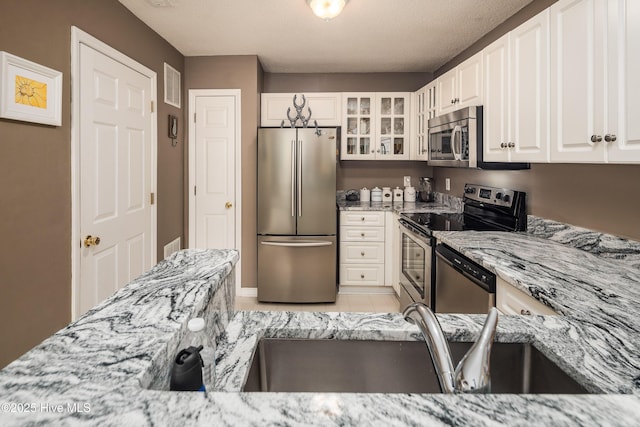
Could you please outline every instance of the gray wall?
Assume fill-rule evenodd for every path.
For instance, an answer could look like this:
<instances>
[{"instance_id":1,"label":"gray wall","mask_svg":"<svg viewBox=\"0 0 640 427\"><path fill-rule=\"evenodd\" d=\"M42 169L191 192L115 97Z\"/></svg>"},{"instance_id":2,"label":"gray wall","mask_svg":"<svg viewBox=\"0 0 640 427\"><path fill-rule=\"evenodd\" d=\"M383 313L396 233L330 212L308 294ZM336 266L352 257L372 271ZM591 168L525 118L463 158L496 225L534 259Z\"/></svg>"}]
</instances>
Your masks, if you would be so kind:
<instances>
[{"instance_id":1,"label":"gray wall","mask_svg":"<svg viewBox=\"0 0 640 427\"><path fill-rule=\"evenodd\" d=\"M241 89L241 109L242 203L242 224L241 279L243 285L255 286L257 282L256 211L257 131L259 125L260 95L262 88L262 68L256 55L230 56L186 57L185 62L185 87L186 91L193 89ZM185 199L185 208L188 208L188 201Z\"/></svg>"},{"instance_id":2,"label":"gray wall","mask_svg":"<svg viewBox=\"0 0 640 427\"><path fill-rule=\"evenodd\" d=\"M163 77L163 62L167 62L179 71L184 72L184 59L181 54L134 16L116 0L3 0L0 6L0 49L63 72L62 126L57 127L0 119L0 234L4 237L0 250L0 368L68 323L71 318L71 166L70 157L71 123L71 51L71 26L75 25L153 70L158 74L158 259L162 259L162 246L182 234L183 228L183 122L181 118L178 148L172 148L167 135L167 116L171 114L182 117L182 110L164 104Z\"/></svg>"}]
</instances>

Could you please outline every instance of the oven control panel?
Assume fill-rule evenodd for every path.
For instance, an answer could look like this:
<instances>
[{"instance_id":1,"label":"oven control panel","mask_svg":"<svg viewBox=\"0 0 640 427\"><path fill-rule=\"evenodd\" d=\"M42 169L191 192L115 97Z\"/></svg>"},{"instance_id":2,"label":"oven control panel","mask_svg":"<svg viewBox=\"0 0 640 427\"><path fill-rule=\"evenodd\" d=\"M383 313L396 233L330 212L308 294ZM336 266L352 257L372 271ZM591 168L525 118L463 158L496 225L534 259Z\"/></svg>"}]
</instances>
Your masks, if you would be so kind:
<instances>
[{"instance_id":1,"label":"oven control panel","mask_svg":"<svg viewBox=\"0 0 640 427\"><path fill-rule=\"evenodd\" d=\"M507 189L474 185L475 184L465 184L464 195L465 199L470 199L482 203L486 203L497 206L501 206L510 208L513 204L515 199L516 191Z\"/></svg>"}]
</instances>

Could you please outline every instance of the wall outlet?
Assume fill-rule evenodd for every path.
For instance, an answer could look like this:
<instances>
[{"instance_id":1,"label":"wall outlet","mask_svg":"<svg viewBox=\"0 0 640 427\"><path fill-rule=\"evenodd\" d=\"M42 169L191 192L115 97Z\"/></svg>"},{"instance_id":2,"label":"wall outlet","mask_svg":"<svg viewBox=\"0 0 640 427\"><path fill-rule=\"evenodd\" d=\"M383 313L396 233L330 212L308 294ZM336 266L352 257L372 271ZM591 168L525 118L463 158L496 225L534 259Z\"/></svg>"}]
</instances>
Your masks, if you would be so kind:
<instances>
[{"instance_id":1,"label":"wall outlet","mask_svg":"<svg viewBox=\"0 0 640 427\"><path fill-rule=\"evenodd\" d=\"M446 178L445 181L445 187L446 191L450 191L451 188L450 183L450 178Z\"/></svg>"},{"instance_id":2,"label":"wall outlet","mask_svg":"<svg viewBox=\"0 0 640 427\"><path fill-rule=\"evenodd\" d=\"M403 178L403 182L405 187L411 186L411 176L404 176Z\"/></svg>"}]
</instances>

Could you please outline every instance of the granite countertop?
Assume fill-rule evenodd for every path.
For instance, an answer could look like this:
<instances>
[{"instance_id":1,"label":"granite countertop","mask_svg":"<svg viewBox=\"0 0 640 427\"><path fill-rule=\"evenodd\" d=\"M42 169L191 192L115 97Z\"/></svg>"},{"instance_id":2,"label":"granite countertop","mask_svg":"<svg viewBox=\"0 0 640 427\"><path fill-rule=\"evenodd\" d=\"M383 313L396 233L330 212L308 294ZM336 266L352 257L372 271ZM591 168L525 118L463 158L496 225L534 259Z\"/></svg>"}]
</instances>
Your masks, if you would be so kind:
<instances>
[{"instance_id":1,"label":"granite countertop","mask_svg":"<svg viewBox=\"0 0 640 427\"><path fill-rule=\"evenodd\" d=\"M640 415L640 333L639 304L640 270L617 260L605 259L553 241L520 233L438 232L438 238L496 272L501 277L565 315L561 316L500 316L496 339L505 342L530 342L595 395L441 395L419 394L285 393L240 393L255 344L260 337L302 337L311 338L421 340L417 329L396 314L274 312L233 312L233 276L228 276L238 258L236 251L180 251L50 338L0 372L0 403L14 403L0 410L0 425L20 425L33 423L121 425L213 424L225 425L636 425ZM176 349L189 317L204 314L218 339L216 393L167 393L168 363ZM484 316L479 315L441 314L437 315L450 341L471 341L478 335Z\"/></svg>"},{"instance_id":2,"label":"granite countertop","mask_svg":"<svg viewBox=\"0 0 640 427\"><path fill-rule=\"evenodd\" d=\"M397 213L431 212L440 213L446 213L459 212L459 209L445 204L434 202L364 202L342 200L337 202L338 211L389 211Z\"/></svg>"}]
</instances>

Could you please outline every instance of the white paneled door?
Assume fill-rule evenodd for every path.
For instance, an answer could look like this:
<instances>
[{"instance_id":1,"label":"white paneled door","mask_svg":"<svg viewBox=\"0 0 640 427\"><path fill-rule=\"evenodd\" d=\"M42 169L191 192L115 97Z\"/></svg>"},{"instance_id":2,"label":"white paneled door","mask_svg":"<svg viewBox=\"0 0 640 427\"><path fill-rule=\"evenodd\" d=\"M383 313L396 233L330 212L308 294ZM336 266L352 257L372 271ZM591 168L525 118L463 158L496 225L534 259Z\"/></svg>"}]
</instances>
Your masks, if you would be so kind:
<instances>
[{"instance_id":1,"label":"white paneled door","mask_svg":"<svg viewBox=\"0 0 640 427\"><path fill-rule=\"evenodd\" d=\"M80 132L79 145L80 243L80 280L78 306L75 315L80 315L150 268L154 259L151 198L152 166L152 79L82 43L80 47Z\"/></svg>"},{"instance_id":2,"label":"white paneled door","mask_svg":"<svg viewBox=\"0 0 640 427\"><path fill-rule=\"evenodd\" d=\"M236 107L237 97L233 95L222 95L218 96L195 96L195 150L193 162L195 182L193 187L195 218L195 227L190 234L190 248L228 249L236 248L236 184L235 180L236 150L237 134L236 129Z\"/></svg>"}]
</instances>

